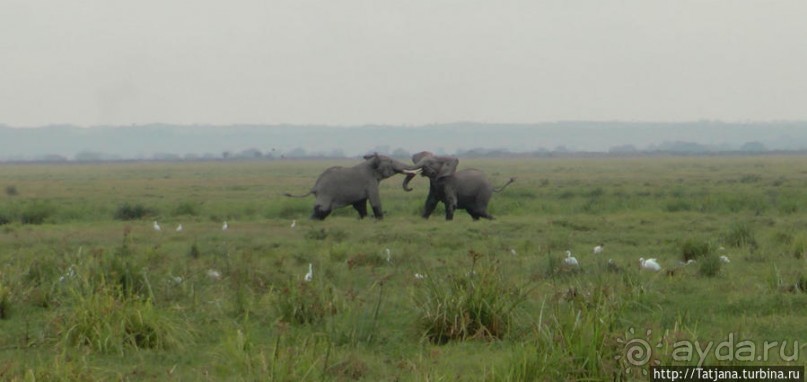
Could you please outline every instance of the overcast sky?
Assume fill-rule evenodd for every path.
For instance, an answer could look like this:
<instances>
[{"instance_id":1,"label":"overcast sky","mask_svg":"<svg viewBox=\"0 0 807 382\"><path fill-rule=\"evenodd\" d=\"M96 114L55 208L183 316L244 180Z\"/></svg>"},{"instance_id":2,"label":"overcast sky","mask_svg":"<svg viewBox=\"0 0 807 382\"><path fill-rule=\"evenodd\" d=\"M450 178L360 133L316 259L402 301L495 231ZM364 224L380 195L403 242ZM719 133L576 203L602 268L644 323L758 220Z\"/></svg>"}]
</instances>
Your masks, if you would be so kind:
<instances>
[{"instance_id":1,"label":"overcast sky","mask_svg":"<svg viewBox=\"0 0 807 382\"><path fill-rule=\"evenodd\" d=\"M526 123L565 120L685 121L708 119L731 121L807 120L807 1L713 0L539 1L342 0L236 1L204 0L1 0L0 9L0 123L17 126L69 123L85 126L104 124L124 125L157 122L186 124L279 123L351 125L360 124L423 124L461 121Z\"/></svg>"}]
</instances>

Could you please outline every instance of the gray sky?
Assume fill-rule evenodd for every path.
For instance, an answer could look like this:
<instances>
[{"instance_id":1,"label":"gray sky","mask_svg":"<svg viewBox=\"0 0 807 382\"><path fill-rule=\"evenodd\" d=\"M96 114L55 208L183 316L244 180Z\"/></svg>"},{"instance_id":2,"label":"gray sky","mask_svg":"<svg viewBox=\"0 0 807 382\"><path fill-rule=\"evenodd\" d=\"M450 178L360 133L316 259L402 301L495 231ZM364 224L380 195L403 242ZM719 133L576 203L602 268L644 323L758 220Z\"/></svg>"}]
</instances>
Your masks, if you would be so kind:
<instances>
[{"instance_id":1,"label":"gray sky","mask_svg":"<svg viewBox=\"0 0 807 382\"><path fill-rule=\"evenodd\" d=\"M732 121L807 120L807 1L715 0L590 0L527 1L353 0L225 1L217 0L0 0L0 123L17 126L69 123L87 126L100 124L191 123L398 124L423 124L461 121L526 123L562 120L686 121L704 119Z\"/></svg>"}]
</instances>

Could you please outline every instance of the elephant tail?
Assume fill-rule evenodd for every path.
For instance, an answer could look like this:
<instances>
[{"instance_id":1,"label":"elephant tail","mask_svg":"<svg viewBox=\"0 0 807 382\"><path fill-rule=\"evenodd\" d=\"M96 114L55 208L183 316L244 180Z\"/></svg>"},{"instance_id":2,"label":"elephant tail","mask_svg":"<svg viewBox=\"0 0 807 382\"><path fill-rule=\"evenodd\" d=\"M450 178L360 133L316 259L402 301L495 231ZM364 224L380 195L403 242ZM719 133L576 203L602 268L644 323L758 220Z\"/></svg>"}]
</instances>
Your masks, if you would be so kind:
<instances>
[{"instance_id":1,"label":"elephant tail","mask_svg":"<svg viewBox=\"0 0 807 382\"><path fill-rule=\"evenodd\" d=\"M516 178L515 177L511 177L507 183L500 187L496 188L493 189L494 192L500 192L504 190L507 186L514 182L515 182Z\"/></svg>"},{"instance_id":2,"label":"elephant tail","mask_svg":"<svg viewBox=\"0 0 807 382\"><path fill-rule=\"evenodd\" d=\"M308 193L301 195L294 195L288 192L283 194L284 195L288 197L297 198L303 198L308 196L314 193L313 191L309 191Z\"/></svg>"}]
</instances>

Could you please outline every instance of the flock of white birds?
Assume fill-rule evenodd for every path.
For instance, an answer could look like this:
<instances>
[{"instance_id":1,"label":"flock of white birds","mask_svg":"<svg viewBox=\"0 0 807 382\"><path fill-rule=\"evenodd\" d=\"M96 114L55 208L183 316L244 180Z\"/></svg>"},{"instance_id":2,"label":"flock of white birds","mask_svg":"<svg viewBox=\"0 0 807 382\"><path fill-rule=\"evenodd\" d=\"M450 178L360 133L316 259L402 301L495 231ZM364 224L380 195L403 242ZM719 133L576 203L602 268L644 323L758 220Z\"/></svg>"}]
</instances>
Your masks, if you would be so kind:
<instances>
[{"instance_id":1,"label":"flock of white birds","mask_svg":"<svg viewBox=\"0 0 807 382\"><path fill-rule=\"evenodd\" d=\"M663 269L656 258L650 258L646 259L642 257L639 260L640 269L653 272L658 272ZM580 265L579 261L573 256L571 251L567 249L564 264L569 267L579 267ZM595 255L599 255L604 253L604 244L601 243L593 248L592 253ZM721 255L719 258L722 263L730 263L730 259L726 255ZM679 263L682 266L688 265L695 262L695 260L691 259L686 262ZM609 266L615 266L613 259L609 259L608 262ZM514 249L510 251L514 253Z\"/></svg>"},{"instance_id":2,"label":"flock of white birds","mask_svg":"<svg viewBox=\"0 0 807 382\"><path fill-rule=\"evenodd\" d=\"M658 262L656 258L639 258L640 269L648 271L657 272L662 270L662 266ZM567 249L564 264L569 267L575 268L580 266L579 261L573 256L571 251ZM600 243L593 248L592 253L595 255L600 255L604 253L605 247L605 243ZM308 271L304 276L304 281L309 282L313 280L313 264L309 263ZM210 269L207 273L208 277L214 280L218 280L221 276L220 272ZM385 248L385 258L388 263L392 262L390 248ZM153 221L153 231L161 232L162 228L157 221ZM730 263L729 257L722 255L719 258L722 263ZM224 221L221 230L226 232L229 228L228 221ZM417 279L423 279L427 277L425 274L415 273L414 276ZM293 219L289 228L295 229L297 225L297 221ZM183 232L183 225L180 223L176 228L176 232ZM684 266L695 262L691 259L686 262L679 264ZM516 257L517 253L515 249L510 249L510 254ZM613 259L608 259L608 265L615 265Z\"/></svg>"}]
</instances>

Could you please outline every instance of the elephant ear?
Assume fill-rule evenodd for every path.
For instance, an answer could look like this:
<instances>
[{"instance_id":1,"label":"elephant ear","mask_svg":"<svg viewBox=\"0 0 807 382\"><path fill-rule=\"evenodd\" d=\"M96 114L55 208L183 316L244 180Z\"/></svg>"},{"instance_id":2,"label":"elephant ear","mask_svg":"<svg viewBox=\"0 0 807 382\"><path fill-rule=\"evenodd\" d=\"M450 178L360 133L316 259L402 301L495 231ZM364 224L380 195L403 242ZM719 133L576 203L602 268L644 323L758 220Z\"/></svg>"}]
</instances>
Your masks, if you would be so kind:
<instances>
[{"instance_id":1,"label":"elephant ear","mask_svg":"<svg viewBox=\"0 0 807 382\"><path fill-rule=\"evenodd\" d=\"M364 155L363 158L364 159L371 162L371 167L376 169L379 164L380 160L378 153L376 151L376 153Z\"/></svg>"},{"instance_id":2,"label":"elephant ear","mask_svg":"<svg viewBox=\"0 0 807 382\"><path fill-rule=\"evenodd\" d=\"M433 153L427 151L423 151L418 153L417 153L412 156L412 162L416 164L420 163L421 160L427 157L433 156Z\"/></svg>"},{"instance_id":3,"label":"elephant ear","mask_svg":"<svg viewBox=\"0 0 807 382\"><path fill-rule=\"evenodd\" d=\"M445 161L442 166L440 171L437 176L437 179L440 179L449 176L453 175L456 171L459 161L457 158L450 158Z\"/></svg>"}]
</instances>

